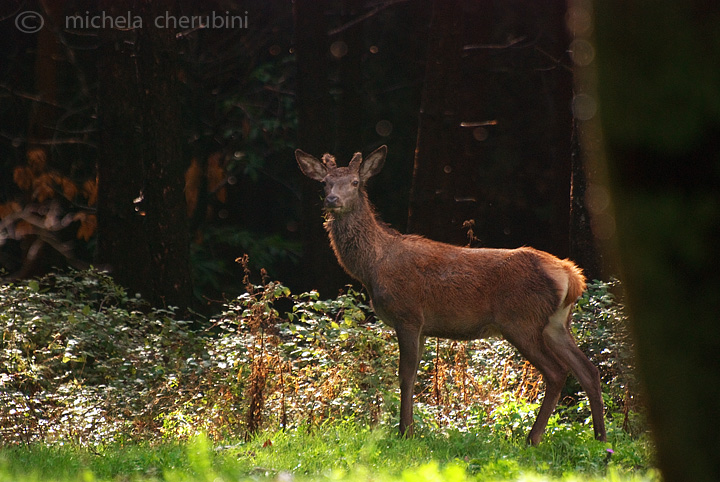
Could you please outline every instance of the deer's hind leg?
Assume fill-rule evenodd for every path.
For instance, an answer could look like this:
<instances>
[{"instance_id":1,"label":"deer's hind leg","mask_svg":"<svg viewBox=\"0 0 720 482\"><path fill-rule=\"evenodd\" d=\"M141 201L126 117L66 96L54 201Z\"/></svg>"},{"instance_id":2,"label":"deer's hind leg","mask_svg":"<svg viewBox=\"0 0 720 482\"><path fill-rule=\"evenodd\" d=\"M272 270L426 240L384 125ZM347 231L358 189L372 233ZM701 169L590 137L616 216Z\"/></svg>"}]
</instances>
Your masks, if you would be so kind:
<instances>
[{"instance_id":1,"label":"deer's hind leg","mask_svg":"<svg viewBox=\"0 0 720 482\"><path fill-rule=\"evenodd\" d=\"M570 307L560 309L549 318L549 322L543 332L543 337L546 344L552 349L554 354L566 365L570 368L588 397L590 404L595 438L602 441L606 441L606 434L604 420L604 411L599 370L578 347L569 329Z\"/></svg>"},{"instance_id":2,"label":"deer's hind leg","mask_svg":"<svg viewBox=\"0 0 720 482\"><path fill-rule=\"evenodd\" d=\"M542 324L534 322L531 326L538 327L535 333L526 333L516 334L511 332L503 333L504 337L517 348L528 361L539 370L543 377L546 387L544 397L534 423L527 437L528 442L533 445L537 445L540 441L547 425L548 421L558 402L569 371L568 367L557 357L543 339Z\"/></svg>"}]
</instances>

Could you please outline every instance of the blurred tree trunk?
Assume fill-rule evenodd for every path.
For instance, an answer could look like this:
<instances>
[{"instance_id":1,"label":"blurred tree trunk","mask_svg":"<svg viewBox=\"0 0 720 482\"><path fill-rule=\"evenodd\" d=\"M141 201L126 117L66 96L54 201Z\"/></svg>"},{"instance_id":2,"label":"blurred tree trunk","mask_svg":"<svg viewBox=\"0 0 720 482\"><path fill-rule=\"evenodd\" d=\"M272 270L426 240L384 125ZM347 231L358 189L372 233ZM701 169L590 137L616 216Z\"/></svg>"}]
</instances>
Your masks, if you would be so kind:
<instances>
[{"instance_id":1,"label":"blurred tree trunk","mask_svg":"<svg viewBox=\"0 0 720 482\"><path fill-rule=\"evenodd\" d=\"M527 244L564 256L569 254L569 241L572 114L570 108L572 93L572 74L567 53L569 41L565 26L566 4L559 0L539 3L527 0L510 2L435 0L430 34L427 69L422 103L409 216L409 231L456 244L466 244L465 221L474 220L473 232L482 246L511 247Z\"/></svg>"},{"instance_id":2,"label":"blurred tree trunk","mask_svg":"<svg viewBox=\"0 0 720 482\"><path fill-rule=\"evenodd\" d=\"M130 30L101 30L101 53L99 57L99 115L102 132L98 166L98 262L110 266L114 277L133 292L138 292L156 306L177 306L184 309L191 303L192 297L189 263L189 237L184 194L184 166L181 144L183 137L180 106L181 93L178 82L177 43L173 29L155 29L152 19L165 14L169 7L152 1L102 1L99 8L109 15L125 15L128 10L143 17L143 27Z\"/></svg>"},{"instance_id":3,"label":"blurred tree trunk","mask_svg":"<svg viewBox=\"0 0 720 482\"><path fill-rule=\"evenodd\" d=\"M670 1L651 2L611 0L594 2L599 97L617 229L617 240L641 375L647 394L647 402L661 468L665 481L720 481L720 321L717 303L720 284L720 81L717 68L720 57L720 3L697 1L678 2Z\"/></svg>"}]
</instances>

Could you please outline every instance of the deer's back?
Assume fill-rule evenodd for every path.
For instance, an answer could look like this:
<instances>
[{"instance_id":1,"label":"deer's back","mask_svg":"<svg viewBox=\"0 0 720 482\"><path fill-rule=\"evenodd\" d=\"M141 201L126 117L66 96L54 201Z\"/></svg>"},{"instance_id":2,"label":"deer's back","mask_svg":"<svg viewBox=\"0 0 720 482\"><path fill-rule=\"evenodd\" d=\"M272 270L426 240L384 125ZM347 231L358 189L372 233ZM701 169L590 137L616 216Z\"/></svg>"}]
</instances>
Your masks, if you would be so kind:
<instances>
[{"instance_id":1,"label":"deer's back","mask_svg":"<svg viewBox=\"0 0 720 482\"><path fill-rule=\"evenodd\" d=\"M499 332L498 317L502 317L505 324L510 320L521 320L528 316L547 317L557 310L564 296L561 276L572 276L563 261L549 254L531 248L503 249L457 247L415 236L406 235L397 237L385 247L376 267L376 276L368 287L375 309L383 320L392 325L405 318L404 323L421 323L424 335L461 339L481 338Z\"/></svg>"}]
</instances>

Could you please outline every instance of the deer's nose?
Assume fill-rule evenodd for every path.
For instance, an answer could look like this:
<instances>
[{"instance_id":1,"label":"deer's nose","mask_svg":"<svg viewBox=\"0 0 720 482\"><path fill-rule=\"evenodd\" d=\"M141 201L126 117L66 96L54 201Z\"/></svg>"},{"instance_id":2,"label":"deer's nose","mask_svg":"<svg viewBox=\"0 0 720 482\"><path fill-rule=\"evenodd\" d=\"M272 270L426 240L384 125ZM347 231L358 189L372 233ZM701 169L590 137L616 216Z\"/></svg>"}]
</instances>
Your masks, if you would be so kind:
<instances>
[{"instance_id":1,"label":"deer's nose","mask_svg":"<svg viewBox=\"0 0 720 482\"><path fill-rule=\"evenodd\" d=\"M325 205L328 207L338 207L339 203L339 197L334 194L330 194L326 196L325 201Z\"/></svg>"}]
</instances>

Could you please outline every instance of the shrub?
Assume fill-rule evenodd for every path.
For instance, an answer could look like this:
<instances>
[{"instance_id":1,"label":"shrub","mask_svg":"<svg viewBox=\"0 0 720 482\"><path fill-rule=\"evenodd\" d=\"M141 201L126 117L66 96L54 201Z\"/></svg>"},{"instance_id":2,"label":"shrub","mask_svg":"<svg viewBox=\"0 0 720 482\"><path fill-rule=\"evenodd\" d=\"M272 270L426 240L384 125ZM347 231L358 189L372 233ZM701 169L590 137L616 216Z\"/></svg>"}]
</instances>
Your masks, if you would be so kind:
<instances>
[{"instance_id":1,"label":"shrub","mask_svg":"<svg viewBox=\"0 0 720 482\"><path fill-rule=\"evenodd\" d=\"M594 280L588 284L588 288L579 300L573 315L573 332L580 347L600 370L603 383L604 398L610 417L621 417L623 429L629 432L641 431L645 429L642 405L639 400L639 383L635 376L635 360L633 352L628 320L623 303L619 302L615 293L620 291L621 286L617 278L607 282ZM579 384L573 379L569 386L573 400L578 401ZM588 411L586 399L580 405L584 412Z\"/></svg>"},{"instance_id":2,"label":"shrub","mask_svg":"<svg viewBox=\"0 0 720 482\"><path fill-rule=\"evenodd\" d=\"M157 386L170 383L186 366L187 353L199 348L185 322L174 319L172 310L150 309L140 298L130 297L108 275L95 271L51 275L21 284L8 284L0 287L0 327L2 334L0 345L0 429L5 443L63 440L90 443L111 439L119 433L134 434L152 420L154 405L164 403Z\"/></svg>"},{"instance_id":3,"label":"shrub","mask_svg":"<svg viewBox=\"0 0 720 482\"><path fill-rule=\"evenodd\" d=\"M246 414L243 420L236 420L239 430L255 432L265 418L272 418L268 422L285 428L303 423L315 425L327 420L356 416L377 424L385 407L385 397L395 382L390 333L381 329L365 303L364 295L351 289L332 300L320 300L316 291L292 297L287 287L271 282L250 287L247 293L228 304L228 309L218 317L216 325L222 333L213 341L211 352L217 366L227 370L216 375L222 377L235 395L234 401ZM286 297L293 302L292 311L282 317L274 306L277 301Z\"/></svg>"},{"instance_id":4,"label":"shrub","mask_svg":"<svg viewBox=\"0 0 720 482\"><path fill-rule=\"evenodd\" d=\"M282 284L265 280L256 286L245 279L247 292L230 302L205 330L191 330L192 323L176 319L173 309L152 309L138 297L130 296L106 274L89 271L49 275L43 279L0 286L0 429L5 443L26 443L36 441L96 444L126 439L185 438L203 431L213 437L250 435L262 428L316 427L327 421L350 419L368 425L397 423L398 396L397 367L398 348L392 332L375 318L363 293L350 288L333 300L321 300L315 291L295 296ZM422 429L471 431L488 422L498 434L513 437L534 417L533 405L543 393L540 375L509 344L501 340L480 340L467 343L430 339L421 363L416 392L418 426ZM609 411L623 418L627 429L641 430L631 417L636 410L625 314L611 293L618 283L593 282L577 306L574 329L581 346L601 369ZM579 423L590 415L578 385L569 382L565 401L573 405L561 415Z\"/></svg>"}]
</instances>

